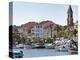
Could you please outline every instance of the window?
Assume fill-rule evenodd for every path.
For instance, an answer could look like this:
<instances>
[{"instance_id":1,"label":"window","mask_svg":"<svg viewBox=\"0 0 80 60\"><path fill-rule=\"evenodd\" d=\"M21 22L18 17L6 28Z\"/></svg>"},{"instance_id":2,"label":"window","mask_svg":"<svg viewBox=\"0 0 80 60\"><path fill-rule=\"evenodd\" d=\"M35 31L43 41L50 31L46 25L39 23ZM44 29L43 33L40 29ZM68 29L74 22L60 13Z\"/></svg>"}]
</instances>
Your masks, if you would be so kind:
<instances>
[{"instance_id":1,"label":"window","mask_svg":"<svg viewBox=\"0 0 80 60\"><path fill-rule=\"evenodd\" d=\"M35 33L32 33L33 36Z\"/></svg>"},{"instance_id":2,"label":"window","mask_svg":"<svg viewBox=\"0 0 80 60\"><path fill-rule=\"evenodd\" d=\"M32 31L34 31L33 28Z\"/></svg>"}]
</instances>

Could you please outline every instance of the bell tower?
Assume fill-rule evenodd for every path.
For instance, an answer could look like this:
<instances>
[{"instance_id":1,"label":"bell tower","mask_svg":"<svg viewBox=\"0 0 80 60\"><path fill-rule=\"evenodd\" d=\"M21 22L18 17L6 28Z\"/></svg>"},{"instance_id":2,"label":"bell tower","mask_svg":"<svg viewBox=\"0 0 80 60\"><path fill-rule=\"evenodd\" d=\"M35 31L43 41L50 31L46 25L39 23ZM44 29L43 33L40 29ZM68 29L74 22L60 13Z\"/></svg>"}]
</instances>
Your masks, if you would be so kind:
<instances>
[{"instance_id":1,"label":"bell tower","mask_svg":"<svg viewBox=\"0 0 80 60\"><path fill-rule=\"evenodd\" d=\"M67 22L68 30L72 30L73 22L73 12L70 4L67 12Z\"/></svg>"}]
</instances>

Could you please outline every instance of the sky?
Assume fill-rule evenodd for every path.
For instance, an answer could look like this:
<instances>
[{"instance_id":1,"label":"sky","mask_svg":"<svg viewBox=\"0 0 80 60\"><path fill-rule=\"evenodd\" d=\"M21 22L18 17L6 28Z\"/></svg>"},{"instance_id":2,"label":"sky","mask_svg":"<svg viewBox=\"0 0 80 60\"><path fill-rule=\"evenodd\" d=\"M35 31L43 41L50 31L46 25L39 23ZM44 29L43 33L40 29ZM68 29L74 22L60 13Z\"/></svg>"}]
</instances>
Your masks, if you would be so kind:
<instances>
[{"instance_id":1,"label":"sky","mask_svg":"<svg viewBox=\"0 0 80 60\"><path fill-rule=\"evenodd\" d=\"M15 25L20 26L18 25L24 24L31 21L39 22L48 20L52 21L57 24L62 25L66 25L67 23L67 12L69 5L57 4L43 3L38 3L24 2L13 2L13 25ZM78 6L76 5L71 5L73 12L73 17L75 23L78 19Z\"/></svg>"}]
</instances>

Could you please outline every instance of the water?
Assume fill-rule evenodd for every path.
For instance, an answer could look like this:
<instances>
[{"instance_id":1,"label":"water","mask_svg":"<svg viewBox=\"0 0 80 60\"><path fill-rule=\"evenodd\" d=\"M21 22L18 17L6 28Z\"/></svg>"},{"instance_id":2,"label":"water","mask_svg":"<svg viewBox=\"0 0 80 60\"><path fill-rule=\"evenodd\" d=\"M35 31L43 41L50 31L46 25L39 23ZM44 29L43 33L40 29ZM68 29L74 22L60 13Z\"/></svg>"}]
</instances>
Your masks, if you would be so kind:
<instances>
[{"instance_id":1,"label":"water","mask_svg":"<svg viewBox=\"0 0 80 60\"><path fill-rule=\"evenodd\" d=\"M16 50L22 50L24 55L23 57L25 58L34 57L38 57L51 56L60 56L63 55L61 56L65 55L69 55L67 51L65 52L60 51L62 52L58 51L54 50L56 49L13 49Z\"/></svg>"}]
</instances>

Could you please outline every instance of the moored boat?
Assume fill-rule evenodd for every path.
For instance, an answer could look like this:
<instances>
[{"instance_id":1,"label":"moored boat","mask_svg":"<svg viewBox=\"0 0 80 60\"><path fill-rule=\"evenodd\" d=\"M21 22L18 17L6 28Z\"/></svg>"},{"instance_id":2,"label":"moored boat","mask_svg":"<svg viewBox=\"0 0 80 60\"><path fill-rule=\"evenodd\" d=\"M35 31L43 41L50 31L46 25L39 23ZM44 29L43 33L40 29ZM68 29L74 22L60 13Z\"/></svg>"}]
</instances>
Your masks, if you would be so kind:
<instances>
[{"instance_id":1,"label":"moored boat","mask_svg":"<svg viewBox=\"0 0 80 60\"><path fill-rule=\"evenodd\" d=\"M37 49L41 49L46 47L42 44L32 44L32 49L36 49L35 48Z\"/></svg>"},{"instance_id":2,"label":"moored boat","mask_svg":"<svg viewBox=\"0 0 80 60\"><path fill-rule=\"evenodd\" d=\"M12 58L22 58L24 56L23 51L9 51L9 56Z\"/></svg>"},{"instance_id":3,"label":"moored boat","mask_svg":"<svg viewBox=\"0 0 80 60\"><path fill-rule=\"evenodd\" d=\"M62 46L57 46L56 49L56 51L67 52L68 50L65 46L61 45Z\"/></svg>"},{"instance_id":4,"label":"moored boat","mask_svg":"<svg viewBox=\"0 0 80 60\"><path fill-rule=\"evenodd\" d=\"M76 48L69 48L68 52L72 54L78 54L78 49Z\"/></svg>"},{"instance_id":5,"label":"moored boat","mask_svg":"<svg viewBox=\"0 0 80 60\"><path fill-rule=\"evenodd\" d=\"M54 44L46 44L44 45L46 49L54 49L55 48Z\"/></svg>"}]
</instances>

